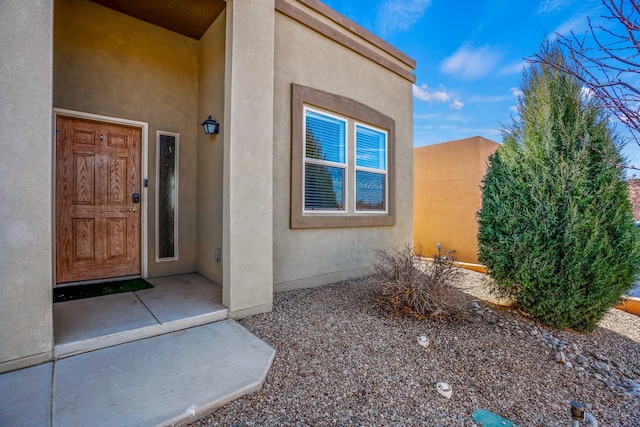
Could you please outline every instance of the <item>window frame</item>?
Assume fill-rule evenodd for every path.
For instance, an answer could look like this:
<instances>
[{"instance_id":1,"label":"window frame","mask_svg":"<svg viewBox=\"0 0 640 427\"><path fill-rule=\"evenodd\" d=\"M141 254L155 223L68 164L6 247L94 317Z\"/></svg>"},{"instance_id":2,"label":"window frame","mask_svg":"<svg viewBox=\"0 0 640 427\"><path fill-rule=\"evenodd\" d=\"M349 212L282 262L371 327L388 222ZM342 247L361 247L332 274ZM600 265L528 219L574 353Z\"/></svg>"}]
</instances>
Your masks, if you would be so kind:
<instances>
[{"instance_id":1,"label":"window frame","mask_svg":"<svg viewBox=\"0 0 640 427\"><path fill-rule=\"evenodd\" d=\"M348 212L348 199L349 157L348 149L349 145L348 130L349 123L347 119L338 115L305 105L303 113L303 132L304 136L303 141L303 153L302 184L303 197L302 195L304 213L311 214L323 213L326 214L343 214ZM345 131L344 138L344 163L310 158L306 156L306 111L311 111L311 112L344 122L344 127ZM306 209L305 203L306 197L305 191L306 169L307 164L339 168L343 169L343 176L342 209Z\"/></svg>"},{"instance_id":2,"label":"window frame","mask_svg":"<svg viewBox=\"0 0 640 427\"><path fill-rule=\"evenodd\" d=\"M315 228L332 228L390 226L395 225L395 120L355 100L293 83L291 87L291 186L290 227L294 229ZM306 153L305 116L307 109L347 120L346 139L346 155L344 211L326 210L304 210L304 173ZM365 210L356 210L355 170L371 171L368 168L356 167L355 140L356 124L378 131L386 132L386 166L385 211ZM373 172L379 173L379 169Z\"/></svg>"}]
</instances>

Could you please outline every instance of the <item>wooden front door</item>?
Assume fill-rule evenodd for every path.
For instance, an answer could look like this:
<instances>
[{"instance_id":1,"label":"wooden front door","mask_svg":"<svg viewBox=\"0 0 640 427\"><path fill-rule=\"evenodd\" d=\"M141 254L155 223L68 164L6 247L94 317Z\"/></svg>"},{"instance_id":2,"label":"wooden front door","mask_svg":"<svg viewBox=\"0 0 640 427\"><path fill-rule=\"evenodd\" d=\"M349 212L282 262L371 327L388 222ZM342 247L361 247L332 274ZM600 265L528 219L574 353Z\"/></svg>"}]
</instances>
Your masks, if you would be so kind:
<instances>
[{"instance_id":1,"label":"wooden front door","mask_svg":"<svg viewBox=\"0 0 640 427\"><path fill-rule=\"evenodd\" d=\"M56 126L56 283L61 283L140 274L140 192L141 128L132 127L78 118L57 116ZM138 202L134 203L134 193L138 195Z\"/></svg>"}]
</instances>

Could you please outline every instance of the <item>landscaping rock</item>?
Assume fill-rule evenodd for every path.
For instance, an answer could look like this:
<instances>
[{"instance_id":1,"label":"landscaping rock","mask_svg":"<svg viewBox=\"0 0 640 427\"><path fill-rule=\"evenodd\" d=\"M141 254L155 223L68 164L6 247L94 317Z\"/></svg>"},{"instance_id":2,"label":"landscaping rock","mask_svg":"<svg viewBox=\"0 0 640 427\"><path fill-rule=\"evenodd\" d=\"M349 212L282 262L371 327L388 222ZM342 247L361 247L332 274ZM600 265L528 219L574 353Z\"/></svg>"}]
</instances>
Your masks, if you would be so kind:
<instances>
[{"instance_id":1,"label":"landscaping rock","mask_svg":"<svg viewBox=\"0 0 640 427\"><path fill-rule=\"evenodd\" d=\"M555 360L557 363L561 363L565 364L566 362L566 358L565 354L561 351L558 351L555 355Z\"/></svg>"},{"instance_id":2,"label":"landscaping rock","mask_svg":"<svg viewBox=\"0 0 640 427\"><path fill-rule=\"evenodd\" d=\"M371 277L337 283L316 288L274 294L273 311L244 318L238 322L276 349L276 356L262 389L227 404L202 420L195 422L195 426L405 426L475 426L471 414L477 408L486 408L521 426L567 426L571 424L568 400L581 401L603 426L640 426L640 318L617 310L610 310L595 331L588 334L551 330L514 311L490 309L489 305L500 301L489 292L486 275L465 271L465 281L458 286L464 293L464 309L458 318L448 323L389 318L376 311L373 302L375 278ZM436 383L446 381L456 391L451 400L438 398ZM432 342L428 348L416 351L416 338L426 334ZM596 367L595 362L607 364L609 370ZM553 362L559 353L562 363Z\"/></svg>"}]
</instances>

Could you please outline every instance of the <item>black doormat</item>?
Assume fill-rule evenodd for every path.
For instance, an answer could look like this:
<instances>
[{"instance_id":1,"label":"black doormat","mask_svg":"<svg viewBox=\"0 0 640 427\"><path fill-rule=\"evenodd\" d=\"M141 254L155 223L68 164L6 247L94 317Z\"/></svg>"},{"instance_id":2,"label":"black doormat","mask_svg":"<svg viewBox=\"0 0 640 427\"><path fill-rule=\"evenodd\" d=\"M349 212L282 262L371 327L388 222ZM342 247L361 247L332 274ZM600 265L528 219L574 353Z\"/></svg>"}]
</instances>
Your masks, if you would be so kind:
<instances>
[{"instance_id":1,"label":"black doormat","mask_svg":"<svg viewBox=\"0 0 640 427\"><path fill-rule=\"evenodd\" d=\"M144 289L153 288L153 285L141 278L135 278L126 280L105 282L90 284L76 285L53 288L53 303L101 296L119 293L130 292Z\"/></svg>"}]
</instances>

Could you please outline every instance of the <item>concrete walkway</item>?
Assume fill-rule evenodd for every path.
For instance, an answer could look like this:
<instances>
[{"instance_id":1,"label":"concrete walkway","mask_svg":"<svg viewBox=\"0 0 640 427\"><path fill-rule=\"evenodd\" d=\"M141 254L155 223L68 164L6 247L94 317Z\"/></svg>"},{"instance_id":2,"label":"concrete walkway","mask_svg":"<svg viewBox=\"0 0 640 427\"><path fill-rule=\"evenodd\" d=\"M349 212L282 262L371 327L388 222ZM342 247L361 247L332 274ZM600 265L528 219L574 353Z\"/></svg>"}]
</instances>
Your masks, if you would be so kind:
<instances>
[{"instance_id":1,"label":"concrete walkway","mask_svg":"<svg viewBox=\"0 0 640 427\"><path fill-rule=\"evenodd\" d=\"M77 304L73 310L66 306L57 319L56 335L62 334L65 338L57 342L58 358L52 362L0 375L0 426L146 426L183 424L199 418L228 402L261 387L275 355L275 350L230 319L210 323L209 309L186 304L193 315L189 317L178 316L178 303L162 315L164 295L175 291L189 301L195 294L184 289L191 287L199 294L208 290L196 274L177 277L191 283L180 289L160 286L153 298L147 295L147 303L141 304L153 314L154 323L140 315L138 303L128 307L135 313L115 322L100 326L95 319L108 317L109 310L100 304L101 297ZM78 316L78 321L84 318L86 327L78 329L79 322L68 322L70 316ZM113 308L120 310L122 306L120 301ZM104 300L109 307L113 298ZM197 327L190 324L205 322ZM183 329L170 331L183 325Z\"/></svg>"}]
</instances>

